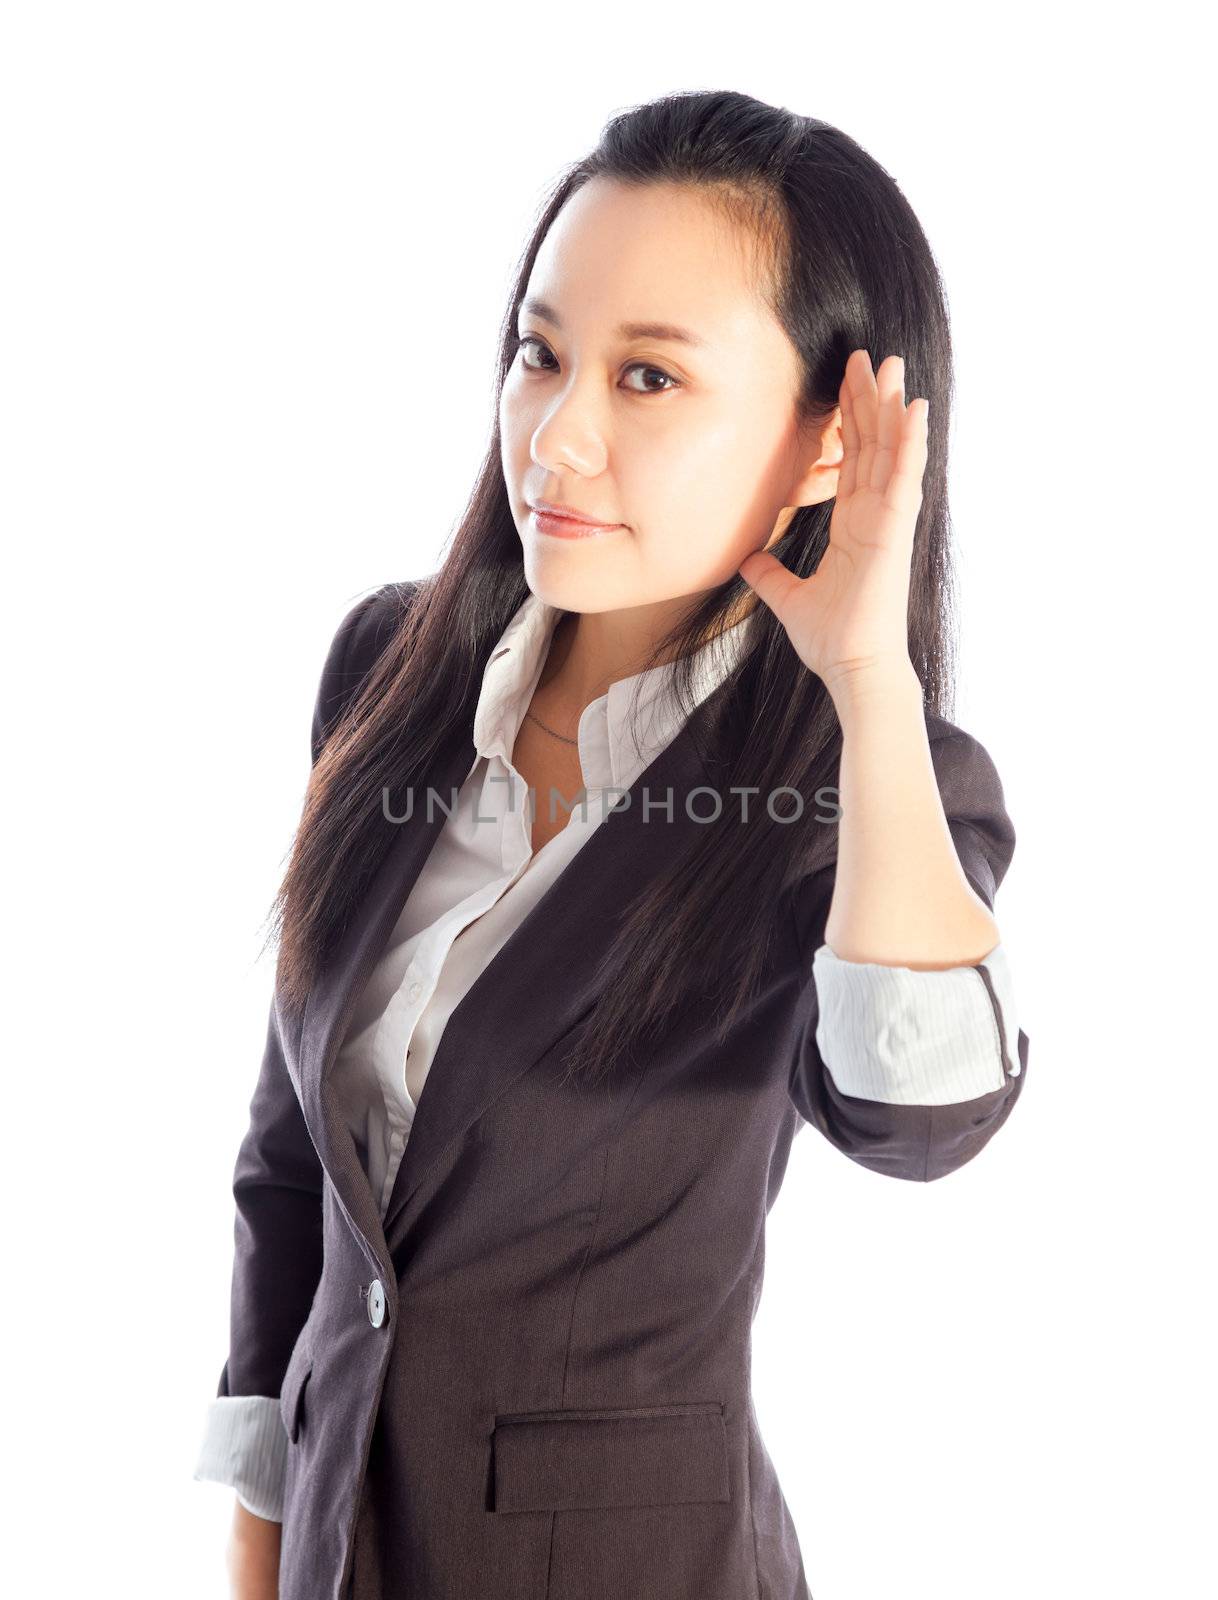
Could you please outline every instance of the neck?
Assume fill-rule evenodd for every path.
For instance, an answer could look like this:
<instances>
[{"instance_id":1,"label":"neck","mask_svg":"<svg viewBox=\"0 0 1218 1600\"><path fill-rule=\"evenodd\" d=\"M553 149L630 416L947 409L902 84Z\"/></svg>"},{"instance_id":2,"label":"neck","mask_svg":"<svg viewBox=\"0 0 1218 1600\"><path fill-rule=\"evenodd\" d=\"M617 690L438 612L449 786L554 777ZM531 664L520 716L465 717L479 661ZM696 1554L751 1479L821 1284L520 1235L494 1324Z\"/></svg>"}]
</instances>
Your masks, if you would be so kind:
<instances>
[{"instance_id":1,"label":"neck","mask_svg":"<svg viewBox=\"0 0 1218 1600\"><path fill-rule=\"evenodd\" d=\"M536 709L544 705L550 715L545 718L561 728L577 725L584 708L616 682L643 671L658 640L688 611L690 596L653 604L600 613L567 613L557 623L533 703ZM758 602L750 590L722 625L724 630L750 614ZM674 659L667 652L660 662Z\"/></svg>"}]
</instances>

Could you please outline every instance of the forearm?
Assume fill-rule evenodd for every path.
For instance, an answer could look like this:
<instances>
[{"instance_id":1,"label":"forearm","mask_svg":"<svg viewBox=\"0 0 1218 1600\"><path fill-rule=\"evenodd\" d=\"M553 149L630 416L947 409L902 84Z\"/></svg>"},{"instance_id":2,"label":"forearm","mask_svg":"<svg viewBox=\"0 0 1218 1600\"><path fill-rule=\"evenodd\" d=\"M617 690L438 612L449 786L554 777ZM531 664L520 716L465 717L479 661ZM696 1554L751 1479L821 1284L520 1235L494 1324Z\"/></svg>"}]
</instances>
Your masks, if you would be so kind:
<instances>
[{"instance_id":1,"label":"forearm","mask_svg":"<svg viewBox=\"0 0 1218 1600\"><path fill-rule=\"evenodd\" d=\"M964 874L949 830L931 756L919 681L911 663L907 672L890 668L875 677L858 676L830 688L843 734L839 779L838 849L834 891L824 941L840 959L933 970L980 962L1001 941L997 923Z\"/></svg>"}]
</instances>

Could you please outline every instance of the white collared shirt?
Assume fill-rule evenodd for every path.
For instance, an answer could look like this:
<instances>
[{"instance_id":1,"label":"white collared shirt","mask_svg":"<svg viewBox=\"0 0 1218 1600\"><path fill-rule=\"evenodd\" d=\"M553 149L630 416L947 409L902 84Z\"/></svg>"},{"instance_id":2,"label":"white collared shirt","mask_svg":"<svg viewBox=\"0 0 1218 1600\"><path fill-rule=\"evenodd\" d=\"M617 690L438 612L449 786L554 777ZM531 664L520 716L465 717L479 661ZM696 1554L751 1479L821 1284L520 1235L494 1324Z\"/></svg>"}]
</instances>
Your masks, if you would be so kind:
<instances>
[{"instance_id":1,"label":"white collared shirt","mask_svg":"<svg viewBox=\"0 0 1218 1600\"><path fill-rule=\"evenodd\" d=\"M576 802L567 824L535 853L532 849L526 783L511 761L516 737L541 675L561 611L530 594L515 613L486 663L473 726L474 759L352 1015L333 1065L334 1085L384 1219L422 1090L449 1018L473 983L603 820L618 791L625 791L677 734L682 720L669 692L672 666L663 665L618 681L583 709L576 732L586 803ZM926 971L841 960L823 943L812 957L819 1011L816 1039L822 1059L842 1093L872 1100L925 1105L965 1101L1004 1086L993 1004L972 966ZM230 1484L248 1510L280 1520L287 1443L275 1397L224 1396L211 1399L205 1439L193 1477ZM701 649L694 659L693 697L699 705L734 667L746 642L747 618ZM1005 952L1000 944L984 958L1011 1042L1017 1038L1015 1003Z\"/></svg>"}]
</instances>

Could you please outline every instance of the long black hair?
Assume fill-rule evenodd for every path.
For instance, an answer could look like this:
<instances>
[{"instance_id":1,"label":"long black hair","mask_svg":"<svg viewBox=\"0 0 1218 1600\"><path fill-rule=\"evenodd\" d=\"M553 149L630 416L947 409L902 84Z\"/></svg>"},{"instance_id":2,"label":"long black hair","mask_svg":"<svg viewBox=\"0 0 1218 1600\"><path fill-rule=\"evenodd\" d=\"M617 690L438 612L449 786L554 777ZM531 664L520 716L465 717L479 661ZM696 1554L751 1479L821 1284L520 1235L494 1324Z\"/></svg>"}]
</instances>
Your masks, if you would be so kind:
<instances>
[{"instance_id":1,"label":"long black hair","mask_svg":"<svg viewBox=\"0 0 1218 1600\"><path fill-rule=\"evenodd\" d=\"M536 255L552 223L572 194L595 176L628 185L690 185L756 240L759 288L798 353L803 381L794 402L800 422L832 417L849 353L865 347L875 367L890 353L904 356L906 393L930 400L929 452L912 560L907 642L928 711L951 717L952 583L946 477L952 377L948 314L940 278L924 232L894 179L850 137L828 124L729 90L670 94L613 117L593 151L566 171L545 201L517 272L499 343L497 394L516 356L518 312ZM497 424L473 491L441 566L418 586L366 680L332 730L312 774L286 875L272 910L280 929L277 982L285 1004L298 1009L392 841L381 796L423 790L450 731L471 721L488 653L529 592L503 472ZM771 820L761 806L756 824L743 828L725 803L720 819L689 829L690 847L624 911L603 956L605 982L570 1069L594 1081L635 1041L656 1033L677 1004L702 990L712 971L725 1032L763 971L776 896L801 874L822 828ZM747 620L747 649L716 702L715 750L726 754L725 785L755 785L763 797L790 785L804 796L804 817L818 814L818 792L836 783L842 731L822 681L803 666L774 615L758 601ZM746 609L751 591L739 574L697 601L655 647L647 665L676 659L672 690L685 714L691 710L689 657ZM827 544L832 501L797 509L771 553L801 577L813 573Z\"/></svg>"}]
</instances>

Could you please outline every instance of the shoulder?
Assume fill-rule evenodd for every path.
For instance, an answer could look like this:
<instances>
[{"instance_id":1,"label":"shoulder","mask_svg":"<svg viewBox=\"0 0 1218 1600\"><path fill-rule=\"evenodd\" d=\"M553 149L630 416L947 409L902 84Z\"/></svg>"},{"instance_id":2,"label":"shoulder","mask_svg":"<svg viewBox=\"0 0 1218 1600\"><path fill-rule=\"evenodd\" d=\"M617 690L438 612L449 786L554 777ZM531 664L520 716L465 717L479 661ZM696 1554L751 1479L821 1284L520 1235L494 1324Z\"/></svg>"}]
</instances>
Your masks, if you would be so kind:
<instances>
[{"instance_id":1,"label":"shoulder","mask_svg":"<svg viewBox=\"0 0 1218 1600\"><path fill-rule=\"evenodd\" d=\"M423 586L424 580L403 580L382 586L356 603L347 614L340 625L336 639L343 641L342 663L346 672L362 678L374 665L395 634L415 598Z\"/></svg>"},{"instance_id":2,"label":"shoulder","mask_svg":"<svg viewBox=\"0 0 1218 1600\"><path fill-rule=\"evenodd\" d=\"M426 580L404 580L386 584L358 600L343 616L330 642L322 670L313 717L313 752L315 761L325 739L388 645Z\"/></svg>"}]
</instances>

